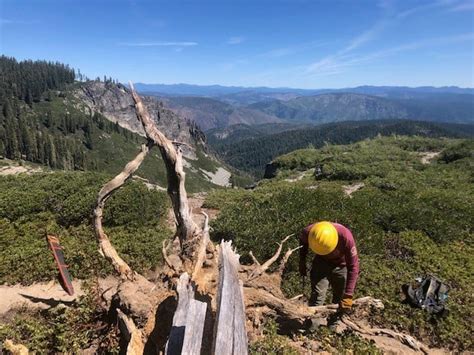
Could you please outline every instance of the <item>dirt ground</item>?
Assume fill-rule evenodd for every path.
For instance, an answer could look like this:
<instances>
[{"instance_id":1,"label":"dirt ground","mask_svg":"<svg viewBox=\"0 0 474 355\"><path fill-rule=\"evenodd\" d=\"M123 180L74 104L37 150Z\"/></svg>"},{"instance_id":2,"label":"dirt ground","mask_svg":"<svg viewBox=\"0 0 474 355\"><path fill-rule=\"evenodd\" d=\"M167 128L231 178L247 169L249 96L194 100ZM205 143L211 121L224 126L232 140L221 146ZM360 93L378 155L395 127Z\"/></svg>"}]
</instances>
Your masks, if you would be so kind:
<instances>
[{"instance_id":1,"label":"dirt ground","mask_svg":"<svg viewBox=\"0 0 474 355\"><path fill-rule=\"evenodd\" d=\"M34 309L45 309L62 304L67 306L73 304L78 297L84 294L82 287L82 281L78 280L73 280L73 285L75 293L71 296L66 293L57 281L54 280L49 282L37 283L28 286L16 285L0 285L0 316L7 313L13 309L24 306ZM114 277L108 277L99 280L99 286L102 292L113 292L118 283L118 279Z\"/></svg>"}]
</instances>

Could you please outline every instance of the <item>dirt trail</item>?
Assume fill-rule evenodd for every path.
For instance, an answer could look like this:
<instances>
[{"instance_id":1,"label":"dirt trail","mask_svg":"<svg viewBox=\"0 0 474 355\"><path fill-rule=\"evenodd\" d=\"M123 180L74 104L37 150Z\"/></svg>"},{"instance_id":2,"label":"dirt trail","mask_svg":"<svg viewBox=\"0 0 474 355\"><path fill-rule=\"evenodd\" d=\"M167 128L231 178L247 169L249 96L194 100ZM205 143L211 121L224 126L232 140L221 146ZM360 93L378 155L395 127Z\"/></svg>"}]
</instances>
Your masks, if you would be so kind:
<instances>
[{"instance_id":1,"label":"dirt trail","mask_svg":"<svg viewBox=\"0 0 474 355\"><path fill-rule=\"evenodd\" d=\"M75 294L71 296L66 293L61 287L58 282L53 280L53 281L41 283L35 283L29 286L15 285L8 286L6 285L0 285L0 316L15 308L23 306L35 309L45 309L62 304L67 306L73 304L78 297L84 294L81 280L74 280L73 283ZM99 286L102 292L108 292L116 288L118 281L114 276L99 280Z\"/></svg>"}]
</instances>

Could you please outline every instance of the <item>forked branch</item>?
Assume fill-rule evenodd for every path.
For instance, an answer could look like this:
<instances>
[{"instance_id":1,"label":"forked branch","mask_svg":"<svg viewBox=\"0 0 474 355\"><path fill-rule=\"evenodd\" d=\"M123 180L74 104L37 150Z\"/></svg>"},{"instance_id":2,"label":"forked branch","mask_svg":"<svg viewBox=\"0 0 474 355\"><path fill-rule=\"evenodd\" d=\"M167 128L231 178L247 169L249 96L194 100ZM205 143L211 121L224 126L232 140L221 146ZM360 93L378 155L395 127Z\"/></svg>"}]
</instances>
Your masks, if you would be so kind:
<instances>
[{"instance_id":1,"label":"forked branch","mask_svg":"<svg viewBox=\"0 0 474 355\"><path fill-rule=\"evenodd\" d=\"M177 234L181 243L182 249L186 242L192 239L198 234L199 230L191 216L185 185L185 173L183 167L182 151L179 146L177 147L158 129L155 122L151 117L140 97L135 90L132 83L130 83L131 92L135 105L137 117L142 124L147 138L153 141L159 148L167 170L168 189L168 193L171 199L177 223Z\"/></svg>"},{"instance_id":2,"label":"forked branch","mask_svg":"<svg viewBox=\"0 0 474 355\"><path fill-rule=\"evenodd\" d=\"M302 248L302 246L298 246L298 247L291 249L289 248L282 259L279 266L278 272L281 274L282 274L285 268L287 262L292 253L301 248Z\"/></svg>"},{"instance_id":3,"label":"forked branch","mask_svg":"<svg viewBox=\"0 0 474 355\"><path fill-rule=\"evenodd\" d=\"M279 257L281 253L283 245L290 237L294 236L294 234L291 234L287 236L277 245L279 245L274 255L264 263L262 265L258 264L257 265L257 266L250 275L248 279L248 281L250 281L256 278L264 273Z\"/></svg>"},{"instance_id":4,"label":"forked branch","mask_svg":"<svg viewBox=\"0 0 474 355\"><path fill-rule=\"evenodd\" d=\"M101 254L108 260L111 262L114 268L121 278L132 280L133 278L133 272L129 266L118 254L116 250L112 245L102 226L103 211L106 200L111 196L113 192L120 188L140 166L153 144L150 140L146 145L142 144L140 153L131 161L126 165L123 171L103 186L98 195L95 209L94 210L94 224L96 236L98 240Z\"/></svg>"}]
</instances>

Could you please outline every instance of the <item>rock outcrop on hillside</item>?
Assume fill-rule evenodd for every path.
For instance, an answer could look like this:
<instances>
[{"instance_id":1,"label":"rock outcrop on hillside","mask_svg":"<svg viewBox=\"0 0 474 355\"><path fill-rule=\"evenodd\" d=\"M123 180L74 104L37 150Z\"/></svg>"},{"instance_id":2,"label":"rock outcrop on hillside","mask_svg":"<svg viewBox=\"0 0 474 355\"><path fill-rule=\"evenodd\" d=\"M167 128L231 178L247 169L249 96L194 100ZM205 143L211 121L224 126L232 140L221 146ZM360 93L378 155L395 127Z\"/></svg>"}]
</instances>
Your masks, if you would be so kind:
<instances>
[{"instance_id":1,"label":"rock outcrop on hillside","mask_svg":"<svg viewBox=\"0 0 474 355\"><path fill-rule=\"evenodd\" d=\"M116 122L123 127L144 136L143 129L136 116L131 95L128 88L120 84L107 83L94 81L90 81L81 84L79 88L74 91L74 95L79 99L84 106L84 109L100 113L112 122ZM150 114L157 124L159 129L170 139L184 143L192 147L205 142L205 136L198 126L193 122L183 118L171 111L163 107L162 103L155 98L151 97L144 97L144 102ZM185 147L185 155L192 156L193 154L191 150Z\"/></svg>"}]
</instances>

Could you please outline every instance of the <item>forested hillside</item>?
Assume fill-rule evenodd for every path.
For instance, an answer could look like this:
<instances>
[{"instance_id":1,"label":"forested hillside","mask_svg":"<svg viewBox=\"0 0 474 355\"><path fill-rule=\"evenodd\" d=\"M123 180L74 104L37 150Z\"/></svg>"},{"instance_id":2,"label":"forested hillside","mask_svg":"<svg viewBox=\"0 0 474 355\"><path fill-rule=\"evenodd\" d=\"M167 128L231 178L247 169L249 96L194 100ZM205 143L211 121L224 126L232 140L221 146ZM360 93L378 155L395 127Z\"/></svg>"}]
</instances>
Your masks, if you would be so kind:
<instances>
[{"instance_id":1,"label":"forested hillside","mask_svg":"<svg viewBox=\"0 0 474 355\"><path fill-rule=\"evenodd\" d=\"M318 123L338 122L352 120L397 119L403 119L422 120L439 122L470 123L474 122L474 95L470 94L437 93L429 94L414 94L407 96L382 97L356 93L347 93L342 92L321 94L314 96L305 96L286 101L277 100L261 102L247 106L287 121L298 121Z\"/></svg>"},{"instance_id":2,"label":"forested hillside","mask_svg":"<svg viewBox=\"0 0 474 355\"><path fill-rule=\"evenodd\" d=\"M315 147L321 147L326 144L346 144L381 135L416 135L428 137L474 137L474 125L462 125L422 122L402 120L384 120L382 121L356 122L347 122L300 128L289 126L288 130L272 134L264 134L264 129L251 129L247 127L240 129L215 130L210 132L209 143L224 161L236 168L252 174L257 177L263 177L266 164L270 162L277 156L311 145Z\"/></svg>"},{"instance_id":3,"label":"forested hillside","mask_svg":"<svg viewBox=\"0 0 474 355\"><path fill-rule=\"evenodd\" d=\"M27 161L44 167L42 169L94 171L116 174L137 154L140 145L146 141L142 136L131 131L135 126L136 118L132 110L124 111L121 106L107 106L100 100L112 101L110 97L123 104L124 98L131 100L125 89L108 79L104 82L97 81L80 82L74 83L74 71L63 64L40 61L30 61L18 62L13 58L0 57L2 79L0 90L0 158L6 158L13 161ZM167 113L158 102L147 102L157 108L152 112L160 118L166 134L186 144L186 157L189 157L189 165L186 169L189 175L188 184L192 192L213 187L212 176L222 165L207 154L202 132L192 123ZM138 174L152 182L162 185L166 184L165 169L158 151L154 151L142 166ZM79 95L84 89L89 96ZM129 126L127 122L134 122L134 127ZM94 107L90 102L101 103ZM122 119L127 112L127 121Z\"/></svg>"}]
</instances>

